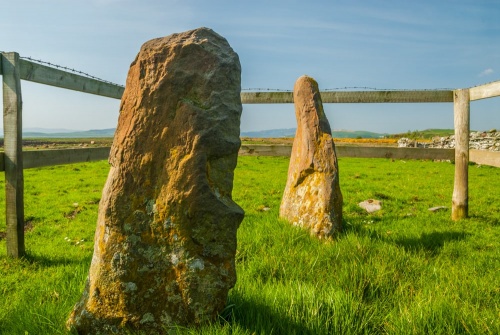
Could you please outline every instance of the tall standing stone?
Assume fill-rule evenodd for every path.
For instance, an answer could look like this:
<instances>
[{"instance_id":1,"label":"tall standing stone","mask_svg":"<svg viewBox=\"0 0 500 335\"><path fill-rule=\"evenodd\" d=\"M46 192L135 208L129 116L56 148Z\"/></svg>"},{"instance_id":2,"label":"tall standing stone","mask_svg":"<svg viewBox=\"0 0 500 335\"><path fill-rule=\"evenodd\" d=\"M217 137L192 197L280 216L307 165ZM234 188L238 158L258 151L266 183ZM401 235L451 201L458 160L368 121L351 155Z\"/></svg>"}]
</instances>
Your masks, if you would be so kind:
<instances>
[{"instance_id":1,"label":"tall standing stone","mask_svg":"<svg viewBox=\"0 0 500 335\"><path fill-rule=\"evenodd\" d=\"M130 68L120 110L118 125L110 155L111 168L100 202L93 257L84 293L71 314L67 325L81 334L127 333L127 329L145 331L149 334L161 333L167 327L174 325L197 325L214 319L225 306L229 289L234 286L236 279L235 269L236 233L245 213L232 199L233 175L240 145L239 132L241 111L240 88L241 69L238 57L224 38L206 27L149 41L144 44Z\"/></svg>"},{"instance_id":2,"label":"tall standing stone","mask_svg":"<svg viewBox=\"0 0 500 335\"><path fill-rule=\"evenodd\" d=\"M297 81L294 87L294 100L297 123L297 129L293 144L288 173L288 177L280 208L280 216L296 225L308 228L311 233L321 238L328 238L341 230L342 220L342 196L339 183L338 167L334 143L331 133L331 128L324 112L318 85L314 79L307 76L301 76Z\"/></svg>"}]
</instances>

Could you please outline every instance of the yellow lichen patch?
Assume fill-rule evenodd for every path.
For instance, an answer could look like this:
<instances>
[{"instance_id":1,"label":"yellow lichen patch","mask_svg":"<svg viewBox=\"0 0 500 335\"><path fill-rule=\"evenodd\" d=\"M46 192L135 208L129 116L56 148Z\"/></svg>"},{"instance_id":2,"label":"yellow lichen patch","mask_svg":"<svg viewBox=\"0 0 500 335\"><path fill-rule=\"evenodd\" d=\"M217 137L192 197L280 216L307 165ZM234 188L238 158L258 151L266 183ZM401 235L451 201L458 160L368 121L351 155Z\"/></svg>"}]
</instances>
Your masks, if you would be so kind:
<instances>
[{"instance_id":1,"label":"yellow lichen patch","mask_svg":"<svg viewBox=\"0 0 500 335\"><path fill-rule=\"evenodd\" d=\"M151 162L153 158L151 153L146 153L142 156L141 161L141 165L147 165Z\"/></svg>"},{"instance_id":2,"label":"yellow lichen patch","mask_svg":"<svg viewBox=\"0 0 500 335\"><path fill-rule=\"evenodd\" d=\"M317 140L316 151L315 149L314 156L315 160L324 161L328 160L332 160L333 162L334 157L332 156L333 152L333 139L330 134L326 133L320 133Z\"/></svg>"},{"instance_id":3,"label":"yellow lichen patch","mask_svg":"<svg viewBox=\"0 0 500 335\"><path fill-rule=\"evenodd\" d=\"M179 146L174 146L176 147L171 148L169 152L171 160L172 159L178 158L178 156L181 150Z\"/></svg>"},{"instance_id":4,"label":"yellow lichen patch","mask_svg":"<svg viewBox=\"0 0 500 335\"><path fill-rule=\"evenodd\" d=\"M192 157L193 156L189 153L187 154L185 154L182 158L179 163L179 168L180 168L189 161Z\"/></svg>"}]
</instances>

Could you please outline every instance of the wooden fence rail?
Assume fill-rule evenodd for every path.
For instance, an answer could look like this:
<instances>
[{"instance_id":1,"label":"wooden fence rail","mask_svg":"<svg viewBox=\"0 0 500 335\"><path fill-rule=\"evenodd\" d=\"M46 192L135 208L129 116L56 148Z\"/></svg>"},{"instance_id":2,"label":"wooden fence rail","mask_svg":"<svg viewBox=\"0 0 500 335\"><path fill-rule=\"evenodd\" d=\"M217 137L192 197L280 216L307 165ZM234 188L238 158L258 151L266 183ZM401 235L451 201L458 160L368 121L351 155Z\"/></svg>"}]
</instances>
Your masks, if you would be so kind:
<instances>
[{"instance_id":1,"label":"wooden fence rail","mask_svg":"<svg viewBox=\"0 0 500 335\"><path fill-rule=\"evenodd\" d=\"M454 149L441 149L405 148L377 146L362 146L340 145L336 145L336 152L339 157L366 158L381 158L404 159L437 160L454 160ZM243 144L240 149L239 155L246 156L291 156L292 145L247 144Z\"/></svg>"},{"instance_id":2,"label":"wooden fence rail","mask_svg":"<svg viewBox=\"0 0 500 335\"><path fill-rule=\"evenodd\" d=\"M384 90L379 91L348 91L340 92L324 91L320 92L323 103L430 103L453 102L453 91L449 90L417 90L413 91L401 90L394 90L390 91ZM293 92L241 92L242 103L247 104L252 104L293 103Z\"/></svg>"},{"instance_id":3,"label":"wooden fence rail","mask_svg":"<svg viewBox=\"0 0 500 335\"><path fill-rule=\"evenodd\" d=\"M454 149L433 149L411 148L383 147L372 147L341 145L336 145L336 152L339 157L376 158L410 159L429 160L454 160ZM109 157L110 147L99 147L95 148L84 148L23 151L23 165L24 169L34 168L57 165L105 160ZM292 145L248 144L243 144L240 149L239 155L244 156L283 156L290 157ZM476 158L480 160L486 165L495 165L500 158L500 153L489 153L487 160L482 155L476 154ZM4 164L5 154L0 151L0 172L5 171Z\"/></svg>"},{"instance_id":4,"label":"wooden fence rail","mask_svg":"<svg viewBox=\"0 0 500 335\"><path fill-rule=\"evenodd\" d=\"M336 149L338 157L365 158L381 158L404 159L429 160L455 160L455 149L442 149L434 148L430 149L416 148L381 147L355 146L337 144ZM99 147L93 148L52 149L48 150L23 151L23 165L24 169L36 168L49 166L106 160L109 157L110 147ZM291 153L292 145L260 144L243 144L239 151L239 156L260 156L289 157ZM470 150L470 161L482 165L487 165L496 167L500 167L500 152L496 152L480 150ZM4 164L4 153L0 151L0 172L5 171Z\"/></svg>"},{"instance_id":5,"label":"wooden fence rail","mask_svg":"<svg viewBox=\"0 0 500 335\"><path fill-rule=\"evenodd\" d=\"M20 76L22 80L34 82L51 86L68 89L85 93L88 93L111 98L120 99L124 91L124 87L75 74L40 64L35 63L27 60L21 59L20 62Z\"/></svg>"},{"instance_id":6,"label":"wooden fence rail","mask_svg":"<svg viewBox=\"0 0 500 335\"><path fill-rule=\"evenodd\" d=\"M7 244L7 255L14 257L24 256L24 210L23 195L24 189L23 172L25 168L103 159L110 148L62 150L22 152L22 113L21 80L25 80L67 89L118 99L123 95L124 87L44 65L21 58L17 52L9 53L0 53L0 75L2 75L4 136L4 152L1 156L0 165L5 172ZM441 102L454 103L455 117L455 131L457 138L464 139L469 137L469 107L470 101L500 96L500 81L467 89L466 97L462 95L465 90L365 91L321 92L323 103L436 103ZM469 158L469 151L464 140L459 140L455 152L455 160L460 159L460 163L456 164L455 187L452 203L454 207L452 218L459 219L467 217L468 181L466 168ZM389 149L370 149L358 147L343 148L338 146L339 155L358 155L355 157L371 157L378 150L377 154L395 158L409 158L421 149L407 148L403 150L395 148ZM293 94L289 92L241 92L241 99L243 104L293 103ZM436 149L432 154L449 157L450 151L440 151ZM257 149L243 146L249 150L241 154L250 154Z\"/></svg>"},{"instance_id":7,"label":"wooden fence rail","mask_svg":"<svg viewBox=\"0 0 500 335\"><path fill-rule=\"evenodd\" d=\"M495 81L497 82L493 82L486 84L470 88L469 90L470 98L469 96L470 101L472 101L489 98L500 96L500 81Z\"/></svg>"}]
</instances>

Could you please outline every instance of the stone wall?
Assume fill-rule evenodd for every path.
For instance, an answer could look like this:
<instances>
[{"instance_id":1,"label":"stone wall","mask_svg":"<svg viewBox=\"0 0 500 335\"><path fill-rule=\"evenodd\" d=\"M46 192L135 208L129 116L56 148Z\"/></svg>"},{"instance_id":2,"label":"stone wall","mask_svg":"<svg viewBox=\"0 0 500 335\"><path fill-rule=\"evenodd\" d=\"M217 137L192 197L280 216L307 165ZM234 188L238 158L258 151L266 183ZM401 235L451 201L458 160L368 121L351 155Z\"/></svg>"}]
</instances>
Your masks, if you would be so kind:
<instances>
[{"instance_id":1,"label":"stone wall","mask_svg":"<svg viewBox=\"0 0 500 335\"><path fill-rule=\"evenodd\" d=\"M500 132L494 130L486 132L471 132L470 134L469 149L495 151L500 151ZM420 142L407 138L402 138L398 140L398 147L407 147L430 148L444 148L451 149L455 148L455 139L454 134L450 136L442 137L434 137L431 142Z\"/></svg>"}]
</instances>

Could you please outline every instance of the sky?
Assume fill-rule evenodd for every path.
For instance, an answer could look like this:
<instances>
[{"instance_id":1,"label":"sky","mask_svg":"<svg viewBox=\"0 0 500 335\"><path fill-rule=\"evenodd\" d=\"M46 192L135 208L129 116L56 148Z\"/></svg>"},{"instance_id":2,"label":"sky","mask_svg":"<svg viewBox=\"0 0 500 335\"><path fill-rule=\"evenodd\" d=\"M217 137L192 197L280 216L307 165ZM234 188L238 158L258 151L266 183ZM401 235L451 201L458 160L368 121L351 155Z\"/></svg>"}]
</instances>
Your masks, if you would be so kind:
<instances>
[{"instance_id":1,"label":"sky","mask_svg":"<svg viewBox=\"0 0 500 335\"><path fill-rule=\"evenodd\" d=\"M202 27L209 27L224 37L239 56L242 67L242 89L292 90L296 79L305 74L315 78L321 90L349 87L367 87L381 89L451 89L471 87L500 79L500 2L496 0L299 0L274 1L270 0L239 1L221 0L16 0L0 7L0 52L16 51L23 57L29 57L79 70L118 84L125 84L129 67L143 43L151 39ZM120 104L118 100L22 81L23 115L23 128L39 128L83 130L113 128L117 125ZM323 104L332 129L364 130L385 133L393 133L434 128L453 128L453 103L431 103L427 104ZM253 131L296 127L293 104L244 104L240 131ZM471 102L471 129L476 130L500 129L500 98Z\"/></svg>"}]
</instances>

